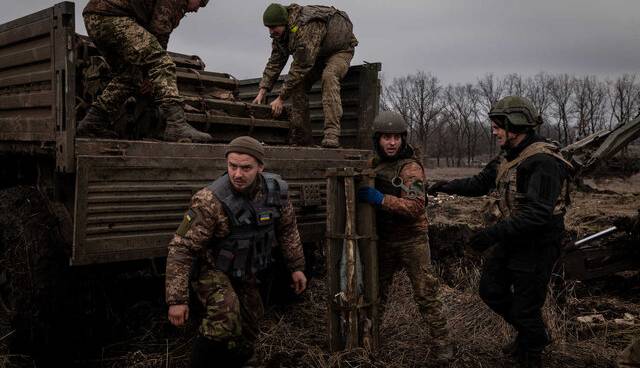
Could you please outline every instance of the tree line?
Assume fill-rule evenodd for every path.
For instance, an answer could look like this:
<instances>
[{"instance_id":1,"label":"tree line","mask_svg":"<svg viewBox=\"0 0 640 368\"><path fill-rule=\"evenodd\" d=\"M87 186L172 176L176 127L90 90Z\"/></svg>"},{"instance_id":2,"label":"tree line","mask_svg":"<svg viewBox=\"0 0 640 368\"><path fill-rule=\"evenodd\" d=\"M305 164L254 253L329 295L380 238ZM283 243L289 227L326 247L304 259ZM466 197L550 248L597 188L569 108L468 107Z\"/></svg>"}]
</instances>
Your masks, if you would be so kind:
<instances>
[{"instance_id":1,"label":"tree line","mask_svg":"<svg viewBox=\"0 0 640 368\"><path fill-rule=\"evenodd\" d=\"M433 160L435 165L459 166L473 165L479 157L485 158L495 155L498 149L491 133L488 113L492 105L504 96L517 95L529 98L543 118L544 124L539 128L540 134L557 141L564 146L604 129L610 129L640 115L640 78L634 74L625 74L614 80L601 80L594 76L577 76L566 74L554 75L542 72L532 76L525 77L519 74L511 74L501 77L489 73L474 83L443 85L435 75L420 71L413 74L397 78L383 85L381 104L383 109L396 111L404 117L409 126L409 140L420 149L424 156Z\"/></svg>"}]
</instances>

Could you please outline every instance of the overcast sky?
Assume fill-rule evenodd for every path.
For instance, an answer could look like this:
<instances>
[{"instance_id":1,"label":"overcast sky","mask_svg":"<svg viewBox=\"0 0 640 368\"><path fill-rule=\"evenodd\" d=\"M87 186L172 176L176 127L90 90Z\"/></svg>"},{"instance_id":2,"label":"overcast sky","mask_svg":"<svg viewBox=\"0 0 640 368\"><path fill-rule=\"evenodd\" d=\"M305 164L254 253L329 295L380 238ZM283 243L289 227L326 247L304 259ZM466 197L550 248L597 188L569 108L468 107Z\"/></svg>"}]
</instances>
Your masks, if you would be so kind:
<instances>
[{"instance_id":1,"label":"overcast sky","mask_svg":"<svg viewBox=\"0 0 640 368\"><path fill-rule=\"evenodd\" d=\"M389 79L422 70L433 73L445 83L475 82L477 78L487 73L502 75L509 73L529 75L542 71L553 73L590 74L605 78L640 71L640 0L369 0L344 0L340 1L314 1L313 4L330 4L346 11L354 22L354 31L360 42L353 63L382 62L384 77ZM230 73L241 79L260 76L270 50L270 43L266 29L261 24L262 11L272 1L252 0L210 0L208 7L186 17L172 35L169 47L172 51L198 55L204 59L208 70ZM0 23L52 5L55 1L39 0L3 1ZM86 34L80 14L87 0L76 1L76 26L79 33Z\"/></svg>"}]
</instances>

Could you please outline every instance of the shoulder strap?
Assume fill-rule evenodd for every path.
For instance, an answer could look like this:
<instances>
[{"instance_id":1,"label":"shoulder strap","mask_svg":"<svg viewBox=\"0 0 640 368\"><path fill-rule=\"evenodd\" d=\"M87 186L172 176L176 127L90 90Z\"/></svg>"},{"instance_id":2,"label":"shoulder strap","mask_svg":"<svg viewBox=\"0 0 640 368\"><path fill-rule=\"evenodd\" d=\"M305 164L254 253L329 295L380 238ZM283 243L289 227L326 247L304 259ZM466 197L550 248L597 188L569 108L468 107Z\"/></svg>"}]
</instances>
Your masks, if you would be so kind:
<instances>
[{"instance_id":1,"label":"shoulder strap","mask_svg":"<svg viewBox=\"0 0 640 368\"><path fill-rule=\"evenodd\" d=\"M262 175L265 181L266 188L267 192L266 199L267 197L267 204L273 206L282 207L286 202L288 198L288 183L281 178L281 176L276 174L267 172L263 172Z\"/></svg>"},{"instance_id":2,"label":"shoulder strap","mask_svg":"<svg viewBox=\"0 0 640 368\"><path fill-rule=\"evenodd\" d=\"M508 171L517 166L531 156L541 153L551 155L565 164L570 171L574 170L573 165L561 155L557 146L548 142L535 142L524 149L517 158L511 161L507 161L504 157L499 167L496 178L496 184L503 180Z\"/></svg>"}]
</instances>

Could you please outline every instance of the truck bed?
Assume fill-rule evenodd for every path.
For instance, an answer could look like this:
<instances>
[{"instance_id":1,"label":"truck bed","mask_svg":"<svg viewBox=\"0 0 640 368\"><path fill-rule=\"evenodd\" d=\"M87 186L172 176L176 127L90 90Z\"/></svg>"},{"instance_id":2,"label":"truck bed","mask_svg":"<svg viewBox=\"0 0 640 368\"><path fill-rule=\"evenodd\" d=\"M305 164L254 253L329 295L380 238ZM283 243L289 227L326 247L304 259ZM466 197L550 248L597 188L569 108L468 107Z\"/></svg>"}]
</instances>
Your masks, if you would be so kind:
<instances>
[{"instance_id":1,"label":"truck bed","mask_svg":"<svg viewBox=\"0 0 640 368\"><path fill-rule=\"evenodd\" d=\"M71 262L75 265L112 262L165 256L167 244L178 226L193 194L226 172L225 144L190 144L158 142L76 139L77 168L76 173L74 215L75 230ZM348 167L365 168L371 151L348 149L329 149L305 147L266 146L265 170L280 174L290 185L290 196L294 205L303 242L313 242L324 238L326 210L326 169L333 167Z\"/></svg>"}]
</instances>

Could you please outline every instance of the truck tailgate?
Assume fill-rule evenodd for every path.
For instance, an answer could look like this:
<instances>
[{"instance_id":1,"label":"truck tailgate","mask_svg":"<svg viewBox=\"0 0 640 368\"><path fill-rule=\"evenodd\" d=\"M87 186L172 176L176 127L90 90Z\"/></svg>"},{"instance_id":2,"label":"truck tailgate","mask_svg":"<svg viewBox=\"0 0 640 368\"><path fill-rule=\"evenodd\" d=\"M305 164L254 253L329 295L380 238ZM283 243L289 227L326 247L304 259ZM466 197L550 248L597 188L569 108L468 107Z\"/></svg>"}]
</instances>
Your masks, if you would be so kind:
<instances>
[{"instance_id":1,"label":"truck tailgate","mask_svg":"<svg viewBox=\"0 0 640 368\"><path fill-rule=\"evenodd\" d=\"M224 153L226 145L186 144L159 142L97 140L76 139L76 180L74 242L71 262L75 265L112 262L165 256L167 245L178 226L193 194L225 172L226 164ZM304 242L318 241L324 237L325 227L326 169L332 167L366 167L370 151L347 149L325 149L319 148L266 146L267 157L265 170L280 174L290 185L290 196L297 212L298 225Z\"/></svg>"}]
</instances>

